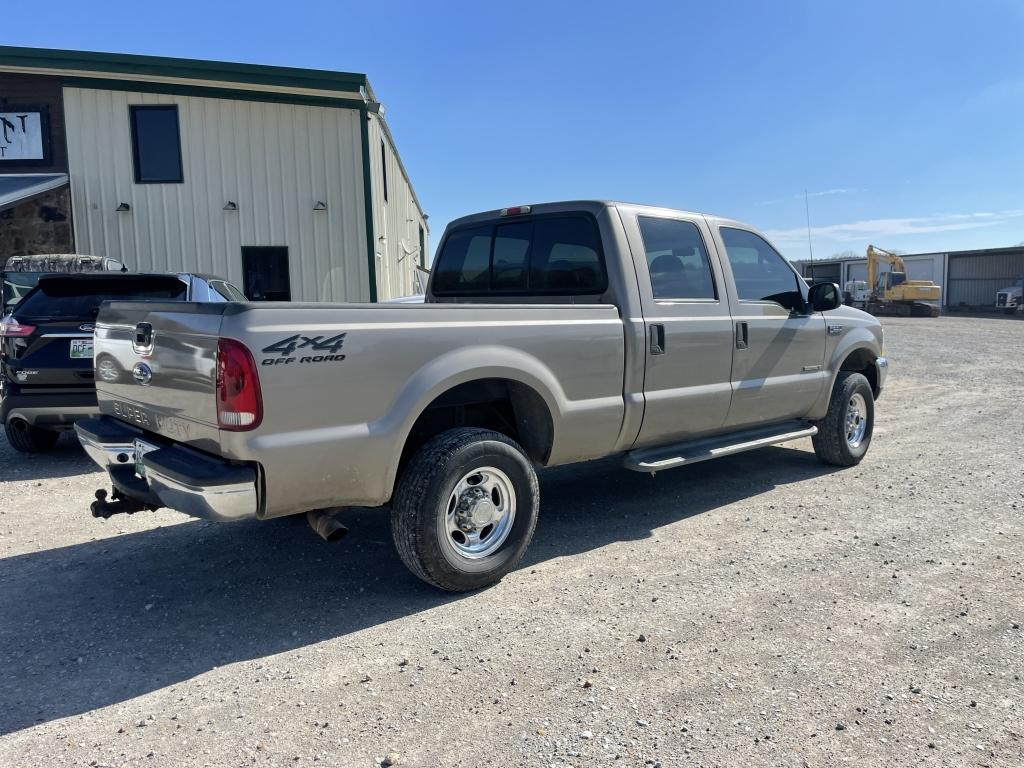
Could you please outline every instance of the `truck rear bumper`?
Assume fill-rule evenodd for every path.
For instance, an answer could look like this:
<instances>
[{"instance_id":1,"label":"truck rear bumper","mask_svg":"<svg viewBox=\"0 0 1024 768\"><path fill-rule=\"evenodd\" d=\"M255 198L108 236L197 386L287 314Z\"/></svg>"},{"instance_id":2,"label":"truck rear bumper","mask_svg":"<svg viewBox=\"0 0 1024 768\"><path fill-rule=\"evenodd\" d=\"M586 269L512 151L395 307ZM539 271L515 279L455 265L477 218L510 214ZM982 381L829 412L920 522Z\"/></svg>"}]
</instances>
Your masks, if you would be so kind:
<instances>
[{"instance_id":1,"label":"truck rear bumper","mask_svg":"<svg viewBox=\"0 0 1024 768\"><path fill-rule=\"evenodd\" d=\"M107 471L113 485L120 494L154 507L167 507L195 517L214 521L225 522L257 518L259 509L258 474L255 466L235 464L156 438L107 416L79 421L75 428L84 450L98 465Z\"/></svg>"}]
</instances>

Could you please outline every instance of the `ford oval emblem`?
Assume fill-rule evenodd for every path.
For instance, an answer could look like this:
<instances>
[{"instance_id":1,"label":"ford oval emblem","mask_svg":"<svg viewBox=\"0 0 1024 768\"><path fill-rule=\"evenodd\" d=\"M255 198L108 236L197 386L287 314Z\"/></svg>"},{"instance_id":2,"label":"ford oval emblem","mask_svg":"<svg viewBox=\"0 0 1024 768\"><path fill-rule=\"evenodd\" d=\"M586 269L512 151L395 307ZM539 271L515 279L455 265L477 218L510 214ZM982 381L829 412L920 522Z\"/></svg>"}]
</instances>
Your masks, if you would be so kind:
<instances>
[{"instance_id":1,"label":"ford oval emblem","mask_svg":"<svg viewBox=\"0 0 1024 768\"><path fill-rule=\"evenodd\" d=\"M79 326L79 330L90 333L94 332L94 324L87 323Z\"/></svg>"},{"instance_id":2,"label":"ford oval emblem","mask_svg":"<svg viewBox=\"0 0 1024 768\"><path fill-rule=\"evenodd\" d=\"M135 364L132 370L132 374L135 381L141 385L149 385L153 376L153 372L149 365L145 363L140 362Z\"/></svg>"}]
</instances>

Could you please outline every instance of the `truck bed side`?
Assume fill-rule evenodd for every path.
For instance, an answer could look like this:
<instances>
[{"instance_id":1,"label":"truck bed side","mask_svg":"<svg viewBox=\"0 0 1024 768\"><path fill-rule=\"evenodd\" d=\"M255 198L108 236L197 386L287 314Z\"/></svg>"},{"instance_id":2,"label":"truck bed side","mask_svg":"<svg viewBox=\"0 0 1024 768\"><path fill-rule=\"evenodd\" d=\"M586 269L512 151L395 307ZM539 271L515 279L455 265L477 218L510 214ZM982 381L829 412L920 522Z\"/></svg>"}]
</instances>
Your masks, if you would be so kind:
<instances>
[{"instance_id":1,"label":"truck bed side","mask_svg":"<svg viewBox=\"0 0 1024 768\"><path fill-rule=\"evenodd\" d=\"M115 303L100 315L97 336L97 366L104 357L116 362L116 380L97 379L101 410L163 437L240 462L258 462L263 480L262 516L276 516L326 506L382 504L389 500L408 436L429 407L476 381L511 387L521 406L514 414L533 435L550 430L550 443L533 458L541 463L556 464L610 454L618 440L623 421L624 329L616 307L599 305L344 305L246 304L183 310ZM251 351L258 366L263 402L263 422L253 431L234 432L217 429L215 402L217 337L237 339ZM137 323L148 323L153 332L153 351L146 357L131 345ZM152 381L139 386L130 373L139 362L152 369Z\"/></svg>"}]
</instances>

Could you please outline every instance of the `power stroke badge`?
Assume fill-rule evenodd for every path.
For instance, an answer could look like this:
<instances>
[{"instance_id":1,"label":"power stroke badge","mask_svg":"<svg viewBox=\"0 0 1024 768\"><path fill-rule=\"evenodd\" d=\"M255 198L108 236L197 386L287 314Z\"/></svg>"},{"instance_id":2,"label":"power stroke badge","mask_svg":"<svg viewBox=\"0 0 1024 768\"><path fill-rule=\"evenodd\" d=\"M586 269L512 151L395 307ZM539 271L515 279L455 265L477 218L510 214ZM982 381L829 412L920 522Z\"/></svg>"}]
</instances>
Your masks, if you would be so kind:
<instances>
[{"instance_id":1,"label":"power stroke badge","mask_svg":"<svg viewBox=\"0 0 1024 768\"><path fill-rule=\"evenodd\" d=\"M343 346L346 334L342 333L331 337L296 334L280 340L262 349L265 355L279 355L275 357L266 357L261 360L261 366L300 364L311 364L343 361L346 356L338 353ZM311 354L301 355L294 354L306 349Z\"/></svg>"}]
</instances>

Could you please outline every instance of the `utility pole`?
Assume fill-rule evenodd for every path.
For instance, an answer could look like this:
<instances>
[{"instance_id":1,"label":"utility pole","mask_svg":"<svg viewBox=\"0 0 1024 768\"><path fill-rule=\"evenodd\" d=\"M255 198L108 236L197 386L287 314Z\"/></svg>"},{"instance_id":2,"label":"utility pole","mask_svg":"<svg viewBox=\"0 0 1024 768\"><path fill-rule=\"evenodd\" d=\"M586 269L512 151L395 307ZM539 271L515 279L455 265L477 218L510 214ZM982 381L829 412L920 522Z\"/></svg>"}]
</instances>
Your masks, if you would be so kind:
<instances>
[{"instance_id":1,"label":"utility pole","mask_svg":"<svg viewBox=\"0 0 1024 768\"><path fill-rule=\"evenodd\" d=\"M813 250L811 234L811 229L809 213L809 195L805 187L805 209L807 226L807 230L809 254L809 258L813 261Z\"/></svg>"}]
</instances>

